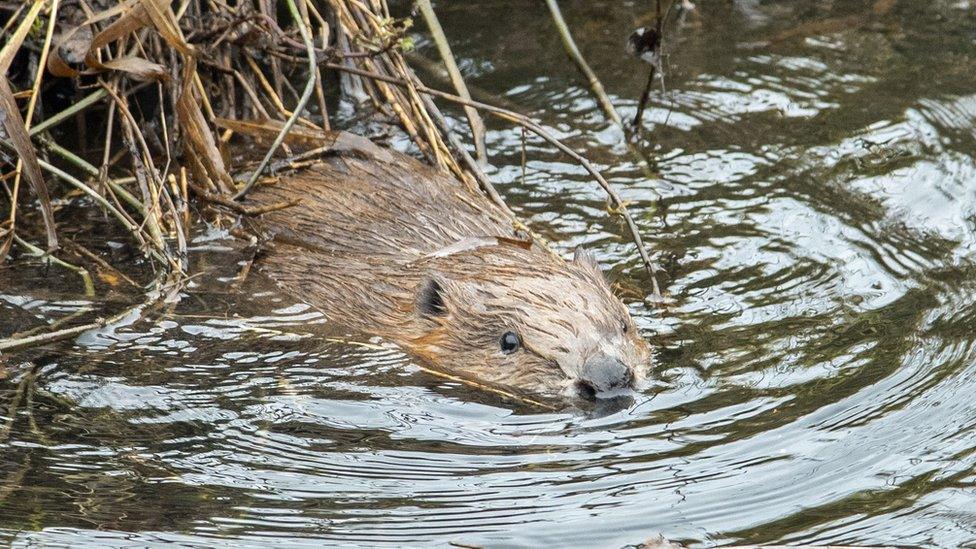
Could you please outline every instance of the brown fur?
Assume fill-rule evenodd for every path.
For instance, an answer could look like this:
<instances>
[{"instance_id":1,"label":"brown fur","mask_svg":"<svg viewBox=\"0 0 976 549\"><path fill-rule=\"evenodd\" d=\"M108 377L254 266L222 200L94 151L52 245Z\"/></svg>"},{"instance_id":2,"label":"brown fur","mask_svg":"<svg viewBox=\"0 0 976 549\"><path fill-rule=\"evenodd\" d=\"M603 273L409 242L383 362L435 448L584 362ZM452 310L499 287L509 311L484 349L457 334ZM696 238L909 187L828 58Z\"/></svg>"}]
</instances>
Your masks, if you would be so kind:
<instances>
[{"instance_id":1,"label":"brown fur","mask_svg":"<svg viewBox=\"0 0 976 549\"><path fill-rule=\"evenodd\" d=\"M535 245L527 249L517 241L512 219L475 190L404 155L383 153L383 159L334 158L287 176L278 183L258 188L251 198L263 204L302 198L300 205L264 215L259 227L275 243L259 264L261 269L286 289L324 312L331 320L362 332L381 336L423 360L483 380L541 392L558 393L574 384L585 361L598 354L614 357L631 368L635 379L640 379L649 359L649 350L623 304L613 296L596 263L587 254L580 254L571 262L563 261ZM516 331L523 347L515 353L503 354L499 342L506 331Z\"/></svg>"}]
</instances>

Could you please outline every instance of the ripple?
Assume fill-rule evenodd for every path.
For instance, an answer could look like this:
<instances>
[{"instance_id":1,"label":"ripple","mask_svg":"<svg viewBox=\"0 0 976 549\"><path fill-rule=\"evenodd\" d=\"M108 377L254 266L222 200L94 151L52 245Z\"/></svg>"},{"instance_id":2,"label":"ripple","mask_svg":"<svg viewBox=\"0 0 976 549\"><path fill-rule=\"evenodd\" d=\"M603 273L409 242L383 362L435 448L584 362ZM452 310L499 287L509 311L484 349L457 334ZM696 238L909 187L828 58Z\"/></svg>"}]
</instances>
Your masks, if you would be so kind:
<instances>
[{"instance_id":1,"label":"ripple","mask_svg":"<svg viewBox=\"0 0 976 549\"><path fill-rule=\"evenodd\" d=\"M640 261L617 220L606 215L605 196L582 169L535 137L524 138L520 129L491 124L487 137L495 167L491 174L514 208L561 251L587 245L622 288L632 288L631 309L658 349L652 381L627 409L545 411L430 375L395 349L333 325L257 276L244 293L227 293L226 281L195 284L173 309L84 334L73 342L19 357L0 388L0 538L16 546L423 546L453 542L485 546L627 546L658 534L699 546L750 543L969 546L975 541L976 409L970 385L976 385L976 213L976 100L969 21L956 11L904 1L866 25L821 31L767 48L776 35L872 10L869 0L808 5L740 0L731 7L706 2L677 22L669 44L667 90L655 94L643 121L655 172L648 175L601 113L552 37L544 9L503 2L458 3L437 7L473 84L525 107L545 128L591 159L623 195L666 271L672 301L660 307L643 302ZM645 5L565 4L564 13L624 119L633 116L647 70L622 54L618 38L644 16ZM33 267L0 276L0 327L9 332L79 314L98 315L112 304L78 297L68 284L51 290ZM195 253L211 268L234 266L225 232L206 229L194 238Z\"/></svg>"}]
</instances>

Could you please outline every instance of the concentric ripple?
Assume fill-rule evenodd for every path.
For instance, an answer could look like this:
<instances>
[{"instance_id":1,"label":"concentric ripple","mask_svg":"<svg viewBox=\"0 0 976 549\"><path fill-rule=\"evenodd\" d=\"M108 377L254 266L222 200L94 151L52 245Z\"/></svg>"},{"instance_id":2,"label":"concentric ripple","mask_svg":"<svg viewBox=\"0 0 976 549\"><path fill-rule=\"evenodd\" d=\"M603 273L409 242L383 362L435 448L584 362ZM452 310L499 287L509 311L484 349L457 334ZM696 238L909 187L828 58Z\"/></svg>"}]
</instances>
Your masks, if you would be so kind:
<instances>
[{"instance_id":1,"label":"concentric ripple","mask_svg":"<svg viewBox=\"0 0 976 549\"><path fill-rule=\"evenodd\" d=\"M0 539L18 546L447 546L450 542L478 546L624 547L660 534L698 547L732 543L890 544L953 548L976 545L976 72L971 13L961 2L814 2L704 1L672 22L665 92L656 94L643 121L654 178L607 123L563 54L542 5L499 0L436 5L473 88L519 105L599 166L628 202L667 274L668 303L643 302L648 282L620 224L606 215L605 197L581 169L544 143L507 126L493 125L488 134L496 182L521 215L565 252L581 244L595 251L658 351L651 385L628 406L550 409L484 392L430 374L382 342L346 332L255 276L240 293L224 282L191 287L178 307L84 334L71 344L10 358L0 368ZM622 44L632 28L649 22L644 3L561 2L582 48L625 118L633 117L647 68L624 54ZM117 309L119 298L91 301L71 293L71 279L31 269L0 273L0 334L70 316L100 315ZM232 272L238 258L216 233L197 241L199 264ZM437 55L421 38L420 54Z\"/></svg>"}]
</instances>

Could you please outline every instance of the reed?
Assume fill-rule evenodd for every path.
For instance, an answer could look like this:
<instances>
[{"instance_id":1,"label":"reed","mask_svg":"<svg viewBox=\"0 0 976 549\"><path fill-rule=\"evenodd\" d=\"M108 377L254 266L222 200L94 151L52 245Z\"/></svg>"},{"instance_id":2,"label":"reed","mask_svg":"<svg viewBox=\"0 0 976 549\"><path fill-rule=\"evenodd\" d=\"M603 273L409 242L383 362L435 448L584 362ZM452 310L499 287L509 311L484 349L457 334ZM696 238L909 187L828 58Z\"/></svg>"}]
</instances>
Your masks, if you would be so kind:
<instances>
[{"instance_id":1,"label":"reed","mask_svg":"<svg viewBox=\"0 0 976 549\"><path fill-rule=\"evenodd\" d=\"M337 135L327 104L337 98L357 104L356 108L398 122L427 162L454 174L461 184L479 188L500 207L508 208L482 170L486 157L480 113L490 115L541 136L587 169L607 193L612 213L623 216L653 279L652 263L625 205L603 177L586 159L548 134L540 123L513 111L471 100L430 2L420 3L457 95L426 87L409 66L404 53L412 20L393 18L385 0L88 0L77 3L52 0L0 2L0 226L0 261L9 261L13 247L76 274L92 292L91 272L118 269L76 243L67 246L59 230L59 213L68 207L97 209L129 236L131 245L155 265L156 284L171 289L187 276L187 238L192 230L191 204L230 216L261 214L247 202L247 192L273 168L297 159L308 160L308 139L313 141L312 151L328 152ZM452 135L436 101L453 101L471 121L472 135ZM248 157L239 153L242 141L258 152ZM464 140L473 143L477 159L467 152Z\"/></svg>"}]
</instances>

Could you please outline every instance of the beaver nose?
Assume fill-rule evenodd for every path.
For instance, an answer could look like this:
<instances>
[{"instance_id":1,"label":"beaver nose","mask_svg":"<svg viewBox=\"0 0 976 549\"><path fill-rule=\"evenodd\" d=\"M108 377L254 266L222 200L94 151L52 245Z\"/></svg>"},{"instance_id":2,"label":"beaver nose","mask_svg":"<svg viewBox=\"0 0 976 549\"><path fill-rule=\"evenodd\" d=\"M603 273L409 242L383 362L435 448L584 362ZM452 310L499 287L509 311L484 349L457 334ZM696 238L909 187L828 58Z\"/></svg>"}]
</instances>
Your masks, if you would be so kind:
<instances>
[{"instance_id":1,"label":"beaver nose","mask_svg":"<svg viewBox=\"0 0 976 549\"><path fill-rule=\"evenodd\" d=\"M626 387L632 382L633 374L630 368L618 359L603 354L591 358L585 362L579 380L589 386L597 395L602 392Z\"/></svg>"}]
</instances>

